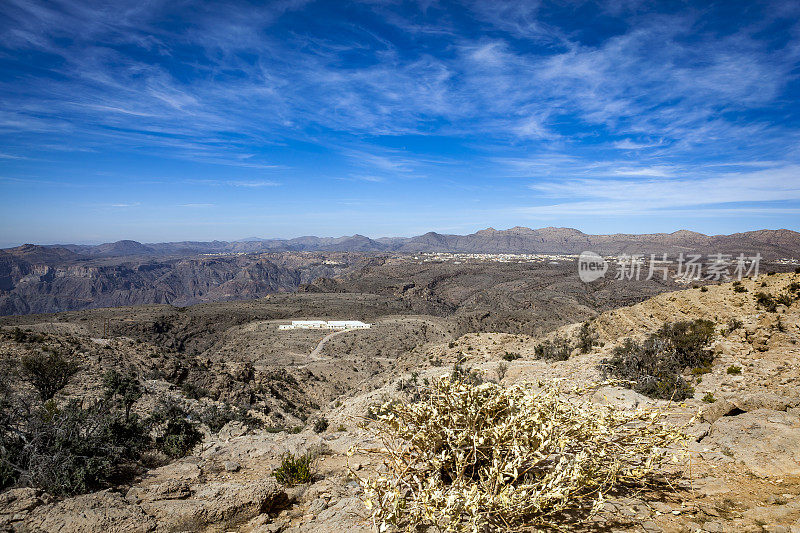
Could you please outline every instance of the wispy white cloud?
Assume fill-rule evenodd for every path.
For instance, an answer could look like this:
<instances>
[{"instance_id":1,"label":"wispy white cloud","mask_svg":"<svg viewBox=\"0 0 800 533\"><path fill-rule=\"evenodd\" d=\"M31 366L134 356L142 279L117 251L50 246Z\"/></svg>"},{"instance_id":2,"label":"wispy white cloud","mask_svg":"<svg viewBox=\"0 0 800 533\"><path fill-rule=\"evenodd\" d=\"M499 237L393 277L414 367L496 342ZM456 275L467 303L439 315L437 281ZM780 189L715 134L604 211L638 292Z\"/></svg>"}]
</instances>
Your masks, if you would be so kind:
<instances>
[{"instance_id":1,"label":"wispy white cloud","mask_svg":"<svg viewBox=\"0 0 800 533\"><path fill-rule=\"evenodd\" d=\"M249 180L227 179L185 179L183 183L199 185L222 186L251 188L274 187L280 186L280 183L272 180Z\"/></svg>"},{"instance_id":2,"label":"wispy white cloud","mask_svg":"<svg viewBox=\"0 0 800 533\"><path fill-rule=\"evenodd\" d=\"M546 201L541 205L521 209L528 213L572 215L577 214L604 216L629 216L692 209L696 212L707 211L713 213L725 214L763 211L765 202L772 203L768 209L776 213L792 213L797 211L797 207L786 203L800 201L800 165L788 165L768 169L746 172L732 172L710 175L702 171L686 172L675 178L649 178L632 181L627 179L584 179L542 180L528 186L537 193L537 197ZM551 204L546 203L547 197L558 201Z\"/></svg>"},{"instance_id":3,"label":"wispy white cloud","mask_svg":"<svg viewBox=\"0 0 800 533\"><path fill-rule=\"evenodd\" d=\"M614 147L621 150L640 150L644 149L664 146L666 143L662 140L654 142L640 142L634 141L630 139L624 139L614 143Z\"/></svg>"}]
</instances>

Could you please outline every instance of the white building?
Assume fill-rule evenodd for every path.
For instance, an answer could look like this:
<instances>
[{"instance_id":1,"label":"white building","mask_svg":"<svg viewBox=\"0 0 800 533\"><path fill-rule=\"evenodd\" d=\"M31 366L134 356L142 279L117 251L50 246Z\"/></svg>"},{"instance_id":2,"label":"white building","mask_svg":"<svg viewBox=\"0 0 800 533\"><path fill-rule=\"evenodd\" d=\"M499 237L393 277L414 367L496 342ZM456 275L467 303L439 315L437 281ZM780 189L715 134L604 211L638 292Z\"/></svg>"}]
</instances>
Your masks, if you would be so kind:
<instances>
[{"instance_id":1,"label":"white building","mask_svg":"<svg viewBox=\"0 0 800 533\"><path fill-rule=\"evenodd\" d=\"M350 321L328 321L327 324L330 329L369 329L371 325L360 321L348 320Z\"/></svg>"},{"instance_id":2,"label":"white building","mask_svg":"<svg viewBox=\"0 0 800 533\"><path fill-rule=\"evenodd\" d=\"M307 329L319 329L340 330L363 329L368 329L372 326L370 324L359 321L350 320L346 321L333 321L311 320L293 320L291 324L278 326L278 330Z\"/></svg>"}]
</instances>

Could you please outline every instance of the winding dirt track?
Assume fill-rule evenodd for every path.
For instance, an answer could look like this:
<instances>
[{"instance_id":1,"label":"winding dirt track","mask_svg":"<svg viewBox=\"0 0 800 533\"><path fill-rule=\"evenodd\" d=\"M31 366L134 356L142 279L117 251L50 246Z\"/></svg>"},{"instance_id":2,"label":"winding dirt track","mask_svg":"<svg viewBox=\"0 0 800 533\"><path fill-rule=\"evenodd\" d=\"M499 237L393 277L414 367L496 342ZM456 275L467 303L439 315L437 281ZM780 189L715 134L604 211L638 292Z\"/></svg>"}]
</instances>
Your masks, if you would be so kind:
<instances>
[{"instance_id":1,"label":"winding dirt track","mask_svg":"<svg viewBox=\"0 0 800 533\"><path fill-rule=\"evenodd\" d=\"M322 349L327 341L335 336L352 331L357 331L356 330L351 330L341 330L330 333L321 339L321 340L311 353L309 354L309 358L313 360L319 359L319 355Z\"/></svg>"}]
</instances>

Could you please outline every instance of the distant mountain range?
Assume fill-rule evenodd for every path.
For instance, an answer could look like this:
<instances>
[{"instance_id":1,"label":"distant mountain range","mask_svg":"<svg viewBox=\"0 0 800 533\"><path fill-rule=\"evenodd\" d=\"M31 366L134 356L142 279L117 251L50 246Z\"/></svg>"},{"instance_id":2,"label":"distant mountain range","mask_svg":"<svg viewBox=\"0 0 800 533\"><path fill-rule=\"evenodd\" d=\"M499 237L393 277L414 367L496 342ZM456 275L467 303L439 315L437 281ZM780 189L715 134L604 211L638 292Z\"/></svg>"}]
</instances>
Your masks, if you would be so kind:
<instances>
[{"instance_id":1,"label":"distant mountain range","mask_svg":"<svg viewBox=\"0 0 800 533\"><path fill-rule=\"evenodd\" d=\"M331 279L352 273L358 277L363 267L388 261L382 255L396 253L442 252L532 254L576 254L588 249L604 255L666 253L673 259L678 253L748 255L761 254L764 259L800 258L800 233L787 230L763 230L731 235L709 236L688 231L660 234L635 235L631 234L589 235L570 228L533 229L517 227L502 231L490 228L468 235L453 235L430 232L416 237L371 239L361 235L335 238L303 237L288 240L274 239L235 241L143 243L127 240L93 246L79 245L25 245L0 251L0 315L51 312L98 307L158 303L185 305L199 302L254 298L277 292L294 291L321 278Z\"/></svg>"},{"instance_id":2,"label":"distant mountain range","mask_svg":"<svg viewBox=\"0 0 800 533\"><path fill-rule=\"evenodd\" d=\"M125 240L92 246L71 244L44 246L25 245L3 251L12 255L48 264L55 262L107 257L189 256L203 254L319 251L342 252L397 252L416 253L429 252L573 254L588 250L611 255L626 253L676 253L694 251L705 253L760 253L766 257L800 257L800 233L785 229L773 230L762 230L726 235L711 236L685 230L672 233L591 235L575 229L550 227L538 229L515 227L507 230L484 229L469 235L440 234L433 232L409 238L384 238L372 239L359 234L335 238L307 236L290 239L270 239L252 238L233 242L221 241L200 242L190 241L143 244L135 241Z\"/></svg>"}]
</instances>

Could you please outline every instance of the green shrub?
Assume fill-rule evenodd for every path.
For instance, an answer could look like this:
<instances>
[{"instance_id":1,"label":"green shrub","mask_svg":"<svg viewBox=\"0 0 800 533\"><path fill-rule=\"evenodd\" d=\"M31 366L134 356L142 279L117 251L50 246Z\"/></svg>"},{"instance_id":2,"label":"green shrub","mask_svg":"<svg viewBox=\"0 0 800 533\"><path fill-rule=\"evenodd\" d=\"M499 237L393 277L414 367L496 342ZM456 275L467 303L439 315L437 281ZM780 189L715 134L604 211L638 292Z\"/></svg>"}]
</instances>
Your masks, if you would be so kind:
<instances>
[{"instance_id":1,"label":"green shrub","mask_svg":"<svg viewBox=\"0 0 800 533\"><path fill-rule=\"evenodd\" d=\"M592 330L589 322L584 322L578 332L578 348L581 353L585 354L590 352L597 342L597 335Z\"/></svg>"},{"instance_id":2,"label":"green shrub","mask_svg":"<svg viewBox=\"0 0 800 533\"><path fill-rule=\"evenodd\" d=\"M155 440L159 449L170 458L179 458L188 455L192 450L202 439L202 433L197 429L197 425L186 419L176 419L168 422L161 436Z\"/></svg>"},{"instance_id":3,"label":"green shrub","mask_svg":"<svg viewBox=\"0 0 800 533\"><path fill-rule=\"evenodd\" d=\"M769 312L775 312L777 307L777 302L773 296L767 293L763 292L757 292L755 296L757 306L762 308Z\"/></svg>"},{"instance_id":4,"label":"green shrub","mask_svg":"<svg viewBox=\"0 0 800 533\"><path fill-rule=\"evenodd\" d=\"M133 374L122 375L115 370L110 370L103 376L104 398L108 401L117 401L123 407L126 420L130 415L130 410L133 404L141 397L143 393L141 385L137 377Z\"/></svg>"},{"instance_id":5,"label":"green shrub","mask_svg":"<svg viewBox=\"0 0 800 533\"><path fill-rule=\"evenodd\" d=\"M742 368L736 365L732 365L727 368L727 374L732 375L740 375L742 372Z\"/></svg>"},{"instance_id":6,"label":"green shrub","mask_svg":"<svg viewBox=\"0 0 800 533\"><path fill-rule=\"evenodd\" d=\"M23 379L31 384L38 392L40 399L44 402L51 399L68 383L71 378L79 369L77 362L55 350L51 349L23 356L20 362L20 372Z\"/></svg>"},{"instance_id":7,"label":"green shrub","mask_svg":"<svg viewBox=\"0 0 800 533\"><path fill-rule=\"evenodd\" d=\"M272 474L278 482L288 486L307 483L311 481L313 476L312 472L313 456L309 453L295 456L294 454L288 453L283 456L280 466Z\"/></svg>"},{"instance_id":8,"label":"green shrub","mask_svg":"<svg viewBox=\"0 0 800 533\"><path fill-rule=\"evenodd\" d=\"M572 347L570 344L568 339L557 335L551 341L550 339L546 340L535 347L535 358L542 359L557 361L564 361L568 359L572 351Z\"/></svg>"},{"instance_id":9,"label":"green shrub","mask_svg":"<svg viewBox=\"0 0 800 533\"><path fill-rule=\"evenodd\" d=\"M327 430L329 424L328 420L324 417L320 417L314 421L313 426L313 431L316 433L322 433Z\"/></svg>"},{"instance_id":10,"label":"green shrub","mask_svg":"<svg viewBox=\"0 0 800 533\"><path fill-rule=\"evenodd\" d=\"M743 326L743 322L740 319L736 318L731 318L728 322L726 330L728 334L729 334Z\"/></svg>"},{"instance_id":11,"label":"green shrub","mask_svg":"<svg viewBox=\"0 0 800 533\"><path fill-rule=\"evenodd\" d=\"M712 403L716 402L716 398L714 397L713 393L709 392L705 392L707 393L703 396L702 401L705 403Z\"/></svg>"},{"instance_id":12,"label":"green shrub","mask_svg":"<svg viewBox=\"0 0 800 533\"><path fill-rule=\"evenodd\" d=\"M53 495L66 496L94 491L130 475L125 465L133 465L150 443L145 426L133 415L126 419L122 413L109 409L101 403L85 408L75 401L62 408L57 408L51 401L11 425L14 431L2 431L0 461L5 484L16 483L37 487Z\"/></svg>"},{"instance_id":13,"label":"green shrub","mask_svg":"<svg viewBox=\"0 0 800 533\"><path fill-rule=\"evenodd\" d=\"M222 405L212 404L201 410L198 417L200 422L206 425L212 433L217 433L227 424L232 421L238 421L250 428L258 428L263 426L263 422L259 419L249 414L247 410L224 403Z\"/></svg>"},{"instance_id":14,"label":"green shrub","mask_svg":"<svg viewBox=\"0 0 800 533\"><path fill-rule=\"evenodd\" d=\"M613 377L627 381L634 390L650 397L662 399L683 400L692 396L694 391L681 375L686 368L694 369L694 375L709 372L713 359L713 354L705 348L714 335L714 323L708 320L700 319L692 321L666 323L658 330L642 342L627 339L613 350L611 358L602 360L601 369L606 377Z\"/></svg>"},{"instance_id":15,"label":"green shrub","mask_svg":"<svg viewBox=\"0 0 800 533\"><path fill-rule=\"evenodd\" d=\"M150 421L156 428L157 435L155 441L156 448L171 458L180 458L188 454L202 439L202 433L197 429L198 423L192 419L192 415L177 402L169 400L163 400L151 414Z\"/></svg>"},{"instance_id":16,"label":"green shrub","mask_svg":"<svg viewBox=\"0 0 800 533\"><path fill-rule=\"evenodd\" d=\"M521 355L518 353L509 352L505 352L502 358L506 361L513 361L517 359L521 358Z\"/></svg>"},{"instance_id":17,"label":"green shrub","mask_svg":"<svg viewBox=\"0 0 800 533\"><path fill-rule=\"evenodd\" d=\"M708 290L709 289L705 286L701 286L700 288L700 292L707 292Z\"/></svg>"},{"instance_id":18,"label":"green shrub","mask_svg":"<svg viewBox=\"0 0 800 533\"><path fill-rule=\"evenodd\" d=\"M199 400L205 397L209 397L210 395L209 391L206 389L189 382L184 382L181 386L181 391L186 398L190 399Z\"/></svg>"}]
</instances>

